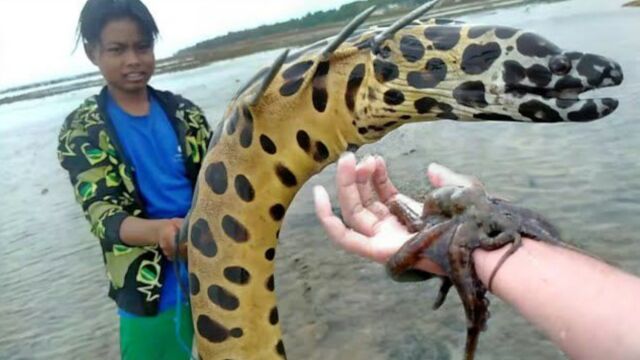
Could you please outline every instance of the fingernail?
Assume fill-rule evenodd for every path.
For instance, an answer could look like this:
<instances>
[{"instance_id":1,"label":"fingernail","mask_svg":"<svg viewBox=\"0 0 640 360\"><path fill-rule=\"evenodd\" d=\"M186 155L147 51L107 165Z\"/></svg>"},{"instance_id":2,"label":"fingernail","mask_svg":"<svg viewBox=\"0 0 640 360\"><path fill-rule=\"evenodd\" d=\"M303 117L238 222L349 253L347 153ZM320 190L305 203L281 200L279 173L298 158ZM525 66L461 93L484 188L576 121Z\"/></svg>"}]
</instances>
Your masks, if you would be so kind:
<instances>
[{"instance_id":1,"label":"fingernail","mask_svg":"<svg viewBox=\"0 0 640 360\"><path fill-rule=\"evenodd\" d=\"M316 198L321 196L322 192L323 189L321 185L315 185L313 188L313 194Z\"/></svg>"}]
</instances>

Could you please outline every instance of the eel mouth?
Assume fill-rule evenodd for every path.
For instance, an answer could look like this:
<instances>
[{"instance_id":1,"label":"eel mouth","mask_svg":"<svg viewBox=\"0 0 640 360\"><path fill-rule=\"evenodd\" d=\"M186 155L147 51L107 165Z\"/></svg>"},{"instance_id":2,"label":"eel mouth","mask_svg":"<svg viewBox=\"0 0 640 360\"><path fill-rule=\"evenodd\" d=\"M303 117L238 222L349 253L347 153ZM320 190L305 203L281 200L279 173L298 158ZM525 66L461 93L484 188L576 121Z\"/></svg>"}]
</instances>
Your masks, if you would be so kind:
<instances>
[{"instance_id":1,"label":"eel mouth","mask_svg":"<svg viewBox=\"0 0 640 360\"><path fill-rule=\"evenodd\" d=\"M572 100L577 101L594 99L592 98L580 98L580 95L601 88L589 87L573 87L556 89L558 88L543 88L517 84L507 84L505 91L506 93L518 98L524 97L527 94L536 95L545 99Z\"/></svg>"},{"instance_id":2,"label":"eel mouth","mask_svg":"<svg viewBox=\"0 0 640 360\"><path fill-rule=\"evenodd\" d=\"M542 122L587 122L602 118L614 112L618 107L620 101L611 97L597 97L586 95L590 91L616 85L568 87L557 88L557 86L552 88L538 87L519 84L507 84L504 91L512 98L509 102L516 106L515 110L525 121Z\"/></svg>"},{"instance_id":3,"label":"eel mouth","mask_svg":"<svg viewBox=\"0 0 640 360\"><path fill-rule=\"evenodd\" d=\"M581 122L593 121L604 117L612 113L618 108L619 102L616 98L608 97L599 97L585 96L589 91L601 89L603 87L582 87L552 88L543 88L524 85L512 85L507 85L505 92L513 97L522 101L519 108L519 112L533 121L550 122L564 121Z\"/></svg>"}]
</instances>

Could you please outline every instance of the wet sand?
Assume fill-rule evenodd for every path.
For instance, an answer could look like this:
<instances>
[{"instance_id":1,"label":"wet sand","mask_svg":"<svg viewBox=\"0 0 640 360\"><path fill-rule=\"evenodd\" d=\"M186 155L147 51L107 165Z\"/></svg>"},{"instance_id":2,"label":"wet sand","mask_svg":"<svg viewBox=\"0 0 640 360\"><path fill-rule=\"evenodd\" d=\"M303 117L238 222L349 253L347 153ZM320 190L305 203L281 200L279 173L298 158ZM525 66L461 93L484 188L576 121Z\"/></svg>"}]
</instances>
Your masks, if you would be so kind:
<instances>
[{"instance_id":1,"label":"wet sand","mask_svg":"<svg viewBox=\"0 0 640 360\"><path fill-rule=\"evenodd\" d=\"M595 94L618 97L622 104L613 115L593 123L536 125L511 123L459 123L448 121L404 126L376 144L362 147L356 155L381 154L387 159L393 180L403 192L417 197L428 189L423 174L429 162L436 161L484 180L490 189L522 205L539 210L559 225L565 239L636 275L640 275L640 180L640 111L637 104L640 96L640 46L635 35L640 33L637 9L621 8L623 1L574 0L560 3L535 5L467 16L468 21L516 26L541 33L565 49L601 53L620 61L625 72L624 85ZM106 296L107 287L99 247L74 199L65 173L59 168L55 153L59 128L65 115L97 87L47 98L0 106L0 161L2 165L0 225L0 339L0 359L116 359L119 352L116 308ZM286 216L276 260L276 285L285 343L290 359L461 359L465 325L462 308L454 295L438 312L429 309L437 290L437 282L410 285L394 283L387 278L381 266L364 261L335 248L325 237L313 214L311 191L313 184L326 185L334 196L332 165L304 185ZM235 90L262 64L272 60L277 50L154 78L153 85L183 94L203 107L211 123L216 123ZM501 301L492 297L490 328L480 338L477 359L563 359L563 355L535 329Z\"/></svg>"}]
</instances>

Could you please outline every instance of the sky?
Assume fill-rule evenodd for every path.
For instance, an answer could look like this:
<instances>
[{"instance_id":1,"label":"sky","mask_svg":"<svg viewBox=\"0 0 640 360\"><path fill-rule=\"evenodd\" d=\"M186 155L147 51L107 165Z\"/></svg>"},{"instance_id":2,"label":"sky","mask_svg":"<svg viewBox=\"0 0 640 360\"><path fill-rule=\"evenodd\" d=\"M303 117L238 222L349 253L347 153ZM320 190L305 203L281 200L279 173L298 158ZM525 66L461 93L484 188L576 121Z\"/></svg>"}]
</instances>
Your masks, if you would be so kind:
<instances>
[{"instance_id":1,"label":"sky","mask_svg":"<svg viewBox=\"0 0 640 360\"><path fill-rule=\"evenodd\" d=\"M85 57L81 48L74 52L75 34L78 16L86 0L0 0L0 90L26 84L96 70ZM160 30L160 38L156 46L156 58L168 57L178 50L202 40L225 34L229 32L282 21L302 16L309 12L332 9L354 0L234 0L230 1L210 0L143 0L154 17Z\"/></svg>"}]
</instances>

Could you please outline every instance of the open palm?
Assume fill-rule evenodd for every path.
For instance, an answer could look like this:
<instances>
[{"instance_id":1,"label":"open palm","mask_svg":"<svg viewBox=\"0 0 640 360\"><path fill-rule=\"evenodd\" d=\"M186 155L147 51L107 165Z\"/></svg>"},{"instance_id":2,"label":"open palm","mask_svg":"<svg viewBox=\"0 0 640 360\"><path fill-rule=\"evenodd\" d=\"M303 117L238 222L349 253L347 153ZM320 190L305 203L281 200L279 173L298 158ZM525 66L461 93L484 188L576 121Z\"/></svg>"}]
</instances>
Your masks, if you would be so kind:
<instances>
[{"instance_id":1,"label":"open palm","mask_svg":"<svg viewBox=\"0 0 640 360\"><path fill-rule=\"evenodd\" d=\"M353 153L347 153L339 159L337 166L336 181L338 199L344 221L333 214L329 197L325 189L320 186L314 187L314 197L317 216L328 235L334 242L346 250L377 262L383 263L414 235L408 231L390 211L385 204L396 196L401 196L389 178L384 160L377 156L370 156L357 163ZM434 187L451 186L467 187L473 185L482 186L477 179L456 173L443 166L434 163L429 166L427 174L430 182ZM435 273L442 273L441 268L426 259L418 262L417 267ZM414 202L417 213L421 213L422 204L406 198L404 202Z\"/></svg>"}]
</instances>

